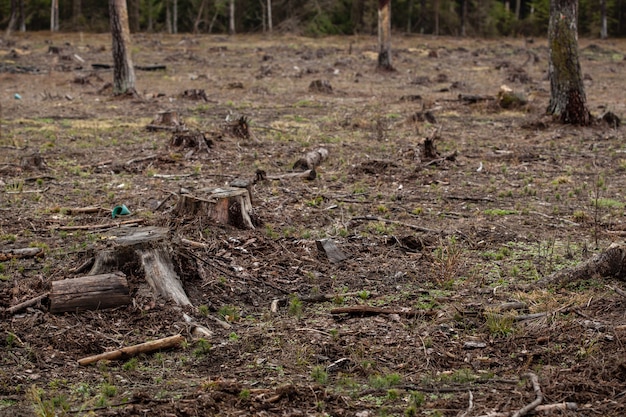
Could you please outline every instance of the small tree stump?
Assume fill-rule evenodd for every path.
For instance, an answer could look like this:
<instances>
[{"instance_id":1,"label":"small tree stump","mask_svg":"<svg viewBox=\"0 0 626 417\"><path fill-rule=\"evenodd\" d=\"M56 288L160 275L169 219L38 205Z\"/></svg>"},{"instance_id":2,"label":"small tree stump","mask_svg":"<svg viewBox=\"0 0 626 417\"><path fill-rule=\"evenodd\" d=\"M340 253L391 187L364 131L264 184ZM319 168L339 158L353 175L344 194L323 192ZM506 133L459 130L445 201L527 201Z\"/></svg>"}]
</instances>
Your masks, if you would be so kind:
<instances>
[{"instance_id":1,"label":"small tree stump","mask_svg":"<svg viewBox=\"0 0 626 417\"><path fill-rule=\"evenodd\" d=\"M122 272L95 275L72 279L68 279L52 282L52 290L49 296L51 304L49 312L58 313L71 311L90 310L97 310L117 307L128 304L130 301L129 289L126 277Z\"/></svg>"},{"instance_id":2,"label":"small tree stump","mask_svg":"<svg viewBox=\"0 0 626 417\"><path fill-rule=\"evenodd\" d=\"M319 165L328 158L329 153L326 148L320 148L313 151L309 152L302 158L295 162L293 166L293 170L298 171L303 171L315 169Z\"/></svg>"},{"instance_id":3,"label":"small tree stump","mask_svg":"<svg viewBox=\"0 0 626 417\"><path fill-rule=\"evenodd\" d=\"M218 223L231 225L239 228L248 229L255 229L252 219L252 207L250 194L248 190L244 188L228 187L224 188L219 188L200 190L197 196L186 194L181 195L177 205L176 211L180 216L199 217L204 217Z\"/></svg>"},{"instance_id":4,"label":"small tree stump","mask_svg":"<svg viewBox=\"0 0 626 417\"><path fill-rule=\"evenodd\" d=\"M180 131L187 130L177 111L173 110L169 111L162 111L157 113L151 123L147 125L147 129L151 131L162 130Z\"/></svg>"}]
</instances>

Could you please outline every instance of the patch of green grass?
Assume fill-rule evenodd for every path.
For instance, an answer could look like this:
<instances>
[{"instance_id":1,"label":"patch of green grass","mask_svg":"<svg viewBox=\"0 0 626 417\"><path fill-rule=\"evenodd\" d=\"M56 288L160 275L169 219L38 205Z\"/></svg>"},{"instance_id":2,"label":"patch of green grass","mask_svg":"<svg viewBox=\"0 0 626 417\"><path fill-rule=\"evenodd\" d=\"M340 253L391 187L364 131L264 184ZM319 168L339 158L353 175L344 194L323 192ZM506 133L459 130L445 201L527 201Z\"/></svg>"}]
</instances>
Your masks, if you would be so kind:
<instances>
[{"instance_id":1,"label":"patch of green grass","mask_svg":"<svg viewBox=\"0 0 626 417\"><path fill-rule=\"evenodd\" d=\"M495 337L504 337L508 336L513 333L514 329L513 327L514 321L514 317L510 315L493 312L485 312L486 325L490 334Z\"/></svg>"},{"instance_id":2,"label":"patch of green grass","mask_svg":"<svg viewBox=\"0 0 626 417\"><path fill-rule=\"evenodd\" d=\"M207 340L203 338L199 338L195 343L196 348L193 351L194 356L199 357L206 355L210 352L212 346Z\"/></svg>"},{"instance_id":3,"label":"patch of green grass","mask_svg":"<svg viewBox=\"0 0 626 417\"><path fill-rule=\"evenodd\" d=\"M624 203L613 199L607 198L598 198L600 199L596 199L592 200L591 205L594 207L610 209L622 209L626 206L625 205Z\"/></svg>"},{"instance_id":4,"label":"patch of green grass","mask_svg":"<svg viewBox=\"0 0 626 417\"><path fill-rule=\"evenodd\" d=\"M503 209L487 209L482 212L486 215L494 217L500 216L513 215L519 213L515 210Z\"/></svg>"},{"instance_id":5,"label":"patch of green grass","mask_svg":"<svg viewBox=\"0 0 626 417\"><path fill-rule=\"evenodd\" d=\"M388 389L391 387L399 385L402 381L402 377L397 373L389 373L391 374L380 375L382 374L372 375L369 379L369 384L372 388L379 389Z\"/></svg>"},{"instance_id":6,"label":"patch of green grass","mask_svg":"<svg viewBox=\"0 0 626 417\"><path fill-rule=\"evenodd\" d=\"M314 381L321 385L325 385L328 381L328 374L323 366L317 366L314 367L311 373L311 377L312 377Z\"/></svg>"},{"instance_id":7,"label":"patch of green grass","mask_svg":"<svg viewBox=\"0 0 626 417\"><path fill-rule=\"evenodd\" d=\"M240 320L241 316L239 307L232 305L226 305L221 307L218 311L219 316L224 320L228 322L236 322Z\"/></svg>"}]
</instances>

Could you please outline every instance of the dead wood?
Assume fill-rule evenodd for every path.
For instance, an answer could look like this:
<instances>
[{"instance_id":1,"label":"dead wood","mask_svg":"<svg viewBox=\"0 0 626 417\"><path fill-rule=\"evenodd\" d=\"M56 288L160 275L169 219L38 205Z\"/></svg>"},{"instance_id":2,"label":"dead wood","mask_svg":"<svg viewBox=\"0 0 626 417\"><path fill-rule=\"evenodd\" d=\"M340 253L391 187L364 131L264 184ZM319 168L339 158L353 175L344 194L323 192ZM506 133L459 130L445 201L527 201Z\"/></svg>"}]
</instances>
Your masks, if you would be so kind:
<instances>
[{"instance_id":1,"label":"dead wood","mask_svg":"<svg viewBox=\"0 0 626 417\"><path fill-rule=\"evenodd\" d=\"M201 100L205 102L208 102L209 100L204 89L187 89L189 90L184 90L182 94L182 98L192 100Z\"/></svg>"},{"instance_id":2,"label":"dead wood","mask_svg":"<svg viewBox=\"0 0 626 417\"><path fill-rule=\"evenodd\" d=\"M626 269L624 265L626 257L626 244L622 243L613 243L604 251L595 255L588 260L572 268L563 269L539 280L535 284L541 287L552 286L564 286L584 279L588 279L596 276L605 277L614 277L623 280L626 276Z\"/></svg>"},{"instance_id":3,"label":"dead wood","mask_svg":"<svg viewBox=\"0 0 626 417\"><path fill-rule=\"evenodd\" d=\"M0 261L6 261L12 259L19 259L37 257L43 257L44 253L43 249L38 247L26 248L4 250L0 251Z\"/></svg>"},{"instance_id":4,"label":"dead wood","mask_svg":"<svg viewBox=\"0 0 626 417\"><path fill-rule=\"evenodd\" d=\"M10 314L14 314L26 308L39 304L49 296L49 293L43 294L10 307L6 311Z\"/></svg>"},{"instance_id":5,"label":"dead wood","mask_svg":"<svg viewBox=\"0 0 626 417\"><path fill-rule=\"evenodd\" d=\"M147 227L131 231L120 229L118 236L112 236L110 240L111 249L100 251L89 274L98 274L111 272L133 265L139 266L143 271L146 279L154 293L162 296L180 305L191 305L173 265L170 254L169 232L168 228Z\"/></svg>"},{"instance_id":6,"label":"dead wood","mask_svg":"<svg viewBox=\"0 0 626 417\"><path fill-rule=\"evenodd\" d=\"M181 334L172 336L132 346L126 347L109 352L83 358L78 360L79 365L85 366L100 360L122 360L127 359L142 353L148 353L156 351L175 347L182 343L185 339Z\"/></svg>"},{"instance_id":7,"label":"dead wood","mask_svg":"<svg viewBox=\"0 0 626 417\"><path fill-rule=\"evenodd\" d=\"M313 80L310 84L308 88L310 92L318 93L331 94L333 93L333 89L329 81L327 80L323 80L319 79L317 80Z\"/></svg>"},{"instance_id":8,"label":"dead wood","mask_svg":"<svg viewBox=\"0 0 626 417\"><path fill-rule=\"evenodd\" d=\"M309 181L314 180L317 176L317 172L313 169L309 169L304 171L298 172L292 172L283 174L275 175L268 175L263 173L261 180L280 180L292 178L301 178Z\"/></svg>"},{"instance_id":9,"label":"dead wood","mask_svg":"<svg viewBox=\"0 0 626 417\"><path fill-rule=\"evenodd\" d=\"M187 129L177 111L171 110L169 111L162 111L157 113L151 123L146 126L149 131L166 130L178 131L182 131Z\"/></svg>"},{"instance_id":10,"label":"dead wood","mask_svg":"<svg viewBox=\"0 0 626 417\"><path fill-rule=\"evenodd\" d=\"M66 279L52 282L52 289L49 296L50 300L50 312L55 313L59 313L71 311L94 310L98 310L117 307L126 305L130 302L129 287L125 275L119 271L115 273L95 275L71 279Z\"/></svg>"},{"instance_id":11,"label":"dead wood","mask_svg":"<svg viewBox=\"0 0 626 417\"><path fill-rule=\"evenodd\" d=\"M350 293L334 294L319 294L311 296L299 297L298 296L298 300L302 302L315 303L330 302L334 301L339 297L347 297L358 296L361 294L358 292L348 292ZM278 308L287 306L289 302L293 297L284 297L286 298L275 299L271 302L270 311L274 313L278 312ZM373 293L369 293L370 297L374 297L378 294Z\"/></svg>"},{"instance_id":12,"label":"dead wood","mask_svg":"<svg viewBox=\"0 0 626 417\"><path fill-rule=\"evenodd\" d=\"M318 250L320 253L324 253L331 263L338 263L342 262L348 258L337 246L331 239L323 239L319 240L316 240L316 245Z\"/></svg>"},{"instance_id":13,"label":"dead wood","mask_svg":"<svg viewBox=\"0 0 626 417\"><path fill-rule=\"evenodd\" d=\"M248 117L244 116L240 116L237 120L227 123L224 129L224 133L242 139L251 139L251 134Z\"/></svg>"},{"instance_id":14,"label":"dead wood","mask_svg":"<svg viewBox=\"0 0 626 417\"><path fill-rule=\"evenodd\" d=\"M95 230L93 229L101 230L105 230L109 229L118 228L121 226L138 225L145 222L145 219L134 219L120 222L89 225L65 226L55 227L51 227L51 230L63 230L67 231L80 230Z\"/></svg>"},{"instance_id":15,"label":"dead wood","mask_svg":"<svg viewBox=\"0 0 626 417\"><path fill-rule=\"evenodd\" d=\"M530 379L536 399L532 402L516 412L512 414L512 417L519 417L523 416L527 414L533 410L542 403L543 399L543 395L539 384L537 375L531 372L528 373L523 376Z\"/></svg>"},{"instance_id":16,"label":"dead wood","mask_svg":"<svg viewBox=\"0 0 626 417\"><path fill-rule=\"evenodd\" d=\"M458 101L460 101L466 104L473 104L486 101L492 101L496 99L495 97L486 95L473 95L459 94L458 99Z\"/></svg>"},{"instance_id":17,"label":"dead wood","mask_svg":"<svg viewBox=\"0 0 626 417\"><path fill-rule=\"evenodd\" d=\"M361 316L382 315L389 315L394 314L409 317L416 317L430 314L426 311L422 310L414 310L394 309L375 307L364 305L355 305L357 306L342 307L331 309L331 314L334 315L344 314Z\"/></svg>"},{"instance_id":18,"label":"dead wood","mask_svg":"<svg viewBox=\"0 0 626 417\"><path fill-rule=\"evenodd\" d=\"M404 226L422 232L439 234L442 232L422 227L402 222L384 218L376 216L358 216L353 218L349 221L375 221Z\"/></svg>"},{"instance_id":19,"label":"dead wood","mask_svg":"<svg viewBox=\"0 0 626 417\"><path fill-rule=\"evenodd\" d=\"M102 213L108 211L101 207L92 206L94 207L84 207L74 208L66 207L56 208L51 211L56 212L62 213L67 215L86 214Z\"/></svg>"},{"instance_id":20,"label":"dead wood","mask_svg":"<svg viewBox=\"0 0 626 417\"><path fill-rule=\"evenodd\" d=\"M188 133L180 132L174 132L170 140L170 146L180 148L191 148L200 151L204 149L209 153L209 149L213 147L213 141L206 137L205 133L201 132L192 132Z\"/></svg>"},{"instance_id":21,"label":"dead wood","mask_svg":"<svg viewBox=\"0 0 626 417\"><path fill-rule=\"evenodd\" d=\"M180 216L187 217L202 218L219 223L231 225L240 228L254 229L255 226L252 220L254 216L252 206L250 193L248 189L231 187L198 190L195 196L188 194L182 194L179 199L176 208L176 213Z\"/></svg>"},{"instance_id":22,"label":"dead wood","mask_svg":"<svg viewBox=\"0 0 626 417\"><path fill-rule=\"evenodd\" d=\"M135 158L134 158L130 160L126 161L125 166L129 166L136 163L143 162L156 159L157 157L158 159L158 155L154 154L143 157Z\"/></svg>"},{"instance_id":23,"label":"dead wood","mask_svg":"<svg viewBox=\"0 0 626 417\"><path fill-rule=\"evenodd\" d=\"M301 171L311 170L314 169L327 159L329 154L328 150L325 148L320 148L313 151L309 152L302 158L295 162L292 169L294 170Z\"/></svg>"},{"instance_id":24,"label":"dead wood","mask_svg":"<svg viewBox=\"0 0 626 417\"><path fill-rule=\"evenodd\" d=\"M33 153L22 157L20 161L20 167L24 170L31 170L35 169L39 170L43 170L47 167L44 158L37 152Z\"/></svg>"}]
</instances>

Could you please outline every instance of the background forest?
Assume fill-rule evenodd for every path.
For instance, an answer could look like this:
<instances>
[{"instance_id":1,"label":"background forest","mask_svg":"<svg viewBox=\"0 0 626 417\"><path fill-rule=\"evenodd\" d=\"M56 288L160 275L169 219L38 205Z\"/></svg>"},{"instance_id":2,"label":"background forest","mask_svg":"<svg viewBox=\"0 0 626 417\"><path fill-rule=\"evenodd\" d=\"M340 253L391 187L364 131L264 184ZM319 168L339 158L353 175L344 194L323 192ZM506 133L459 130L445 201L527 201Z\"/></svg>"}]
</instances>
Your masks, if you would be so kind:
<instances>
[{"instance_id":1,"label":"background forest","mask_svg":"<svg viewBox=\"0 0 626 417\"><path fill-rule=\"evenodd\" d=\"M492 37L499 36L546 36L549 14L549 0L392 0L392 27L396 31L439 35ZM267 16L269 0L232 0L234 4L234 27L237 32L261 32L269 30L270 20L274 31L310 36L330 34L373 34L376 30L378 0L271 0L271 20ZM229 31L230 0L128 0L130 26L132 32L166 32L225 33ZM579 0L579 34L583 36L601 36L601 10L606 9L608 37L626 36L626 0ZM58 1L59 31L108 31L108 3L96 0ZM7 28L12 8L22 12L17 27L23 30L50 30L51 0L0 0L0 27Z\"/></svg>"}]
</instances>

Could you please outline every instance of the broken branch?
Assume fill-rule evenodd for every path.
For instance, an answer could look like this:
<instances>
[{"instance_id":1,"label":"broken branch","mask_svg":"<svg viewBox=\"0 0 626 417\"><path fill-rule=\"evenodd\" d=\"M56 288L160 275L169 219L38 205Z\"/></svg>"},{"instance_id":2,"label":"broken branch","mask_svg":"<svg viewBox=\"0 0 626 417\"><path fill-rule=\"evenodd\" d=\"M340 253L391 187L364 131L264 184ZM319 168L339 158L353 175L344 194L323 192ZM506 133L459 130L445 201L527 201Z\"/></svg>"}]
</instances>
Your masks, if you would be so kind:
<instances>
[{"instance_id":1,"label":"broken branch","mask_svg":"<svg viewBox=\"0 0 626 417\"><path fill-rule=\"evenodd\" d=\"M79 365L84 366L102 360L115 360L126 359L137 355L141 353L147 353L155 351L175 347L181 343L186 339L181 335L179 334L174 336L164 338L140 344L122 348L116 350L95 355L84 358L78 360Z\"/></svg>"}]
</instances>

